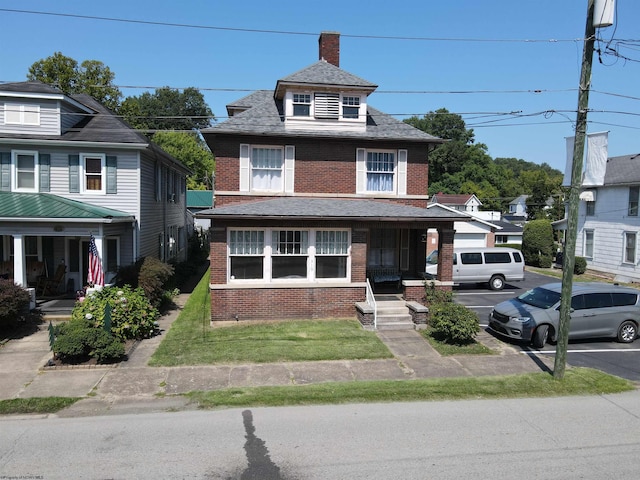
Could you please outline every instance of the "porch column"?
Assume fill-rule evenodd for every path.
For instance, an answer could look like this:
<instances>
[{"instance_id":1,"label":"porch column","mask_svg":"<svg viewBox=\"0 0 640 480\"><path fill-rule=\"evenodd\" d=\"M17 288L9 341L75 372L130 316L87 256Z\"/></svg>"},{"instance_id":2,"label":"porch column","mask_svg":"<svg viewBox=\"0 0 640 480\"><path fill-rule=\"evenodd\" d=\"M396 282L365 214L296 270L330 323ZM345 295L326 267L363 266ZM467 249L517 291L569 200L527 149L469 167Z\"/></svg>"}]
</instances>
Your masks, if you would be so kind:
<instances>
[{"instance_id":1,"label":"porch column","mask_svg":"<svg viewBox=\"0 0 640 480\"><path fill-rule=\"evenodd\" d=\"M26 268L25 264L24 239L23 235L19 234L13 234L14 250L14 282L19 285L23 287L27 287Z\"/></svg>"},{"instance_id":2,"label":"porch column","mask_svg":"<svg viewBox=\"0 0 640 480\"><path fill-rule=\"evenodd\" d=\"M439 229L438 248L438 279L443 282L452 282L453 254L453 247L455 231L452 227Z\"/></svg>"}]
</instances>

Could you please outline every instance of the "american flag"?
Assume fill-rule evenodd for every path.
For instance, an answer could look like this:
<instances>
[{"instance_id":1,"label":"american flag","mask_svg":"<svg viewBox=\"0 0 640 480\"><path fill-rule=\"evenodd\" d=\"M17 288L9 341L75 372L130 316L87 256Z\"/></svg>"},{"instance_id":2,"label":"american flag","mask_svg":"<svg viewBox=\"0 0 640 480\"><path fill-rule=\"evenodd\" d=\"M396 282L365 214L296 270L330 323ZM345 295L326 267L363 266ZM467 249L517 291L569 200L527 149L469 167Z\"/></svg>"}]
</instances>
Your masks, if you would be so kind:
<instances>
[{"instance_id":1,"label":"american flag","mask_svg":"<svg viewBox=\"0 0 640 480\"><path fill-rule=\"evenodd\" d=\"M87 283L94 286L97 285L104 286L104 274L98 252L93 235L90 236L89 251L89 265L87 279Z\"/></svg>"}]
</instances>

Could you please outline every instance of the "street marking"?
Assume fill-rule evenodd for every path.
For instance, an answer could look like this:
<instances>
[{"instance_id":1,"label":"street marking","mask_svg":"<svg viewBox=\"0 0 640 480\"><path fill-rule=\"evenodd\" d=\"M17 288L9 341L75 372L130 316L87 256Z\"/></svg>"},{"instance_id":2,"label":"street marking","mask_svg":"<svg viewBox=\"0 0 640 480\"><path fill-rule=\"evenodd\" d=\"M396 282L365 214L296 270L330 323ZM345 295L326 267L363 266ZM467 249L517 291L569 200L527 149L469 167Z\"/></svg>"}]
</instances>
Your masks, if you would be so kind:
<instances>
[{"instance_id":1,"label":"street marking","mask_svg":"<svg viewBox=\"0 0 640 480\"><path fill-rule=\"evenodd\" d=\"M492 308L495 306L478 305L470 305L466 307L469 308Z\"/></svg>"},{"instance_id":2,"label":"street marking","mask_svg":"<svg viewBox=\"0 0 640 480\"><path fill-rule=\"evenodd\" d=\"M454 296L471 295L499 295L512 294L516 292L514 291L504 291L502 292L458 292L454 293Z\"/></svg>"},{"instance_id":3,"label":"street marking","mask_svg":"<svg viewBox=\"0 0 640 480\"><path fill-rule=\"evenodd\" d=\"M598 353L621 352L640 352L640 349L590 349L588 350L567 350L567 353ZM547 351L539 350L527 350L520 353L528 355L539 354L555 354L556 350Z\"/></svg>"}]
</instances>

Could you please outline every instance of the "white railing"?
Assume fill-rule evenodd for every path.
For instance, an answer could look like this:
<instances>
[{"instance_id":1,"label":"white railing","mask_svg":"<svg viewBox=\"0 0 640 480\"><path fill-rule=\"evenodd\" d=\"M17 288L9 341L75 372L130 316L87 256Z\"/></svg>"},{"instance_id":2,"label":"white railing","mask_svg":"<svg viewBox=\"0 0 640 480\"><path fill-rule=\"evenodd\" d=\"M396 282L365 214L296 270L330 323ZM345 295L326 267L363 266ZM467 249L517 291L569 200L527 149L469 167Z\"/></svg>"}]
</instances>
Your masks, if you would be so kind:
<instances>
[{"instance_id":1,"label":"white railing","mask_svg":"<svg viewBox=\"0 0 640 480\"><path fill-rule=\"evenodd\" d=\"M371 285L369 280L367 277L366 282L366 298L367 304L371 306L373 309L374 322L373 325L374 330L378 329L377 328L377 306Z\"/></svg>"}]
</instances>

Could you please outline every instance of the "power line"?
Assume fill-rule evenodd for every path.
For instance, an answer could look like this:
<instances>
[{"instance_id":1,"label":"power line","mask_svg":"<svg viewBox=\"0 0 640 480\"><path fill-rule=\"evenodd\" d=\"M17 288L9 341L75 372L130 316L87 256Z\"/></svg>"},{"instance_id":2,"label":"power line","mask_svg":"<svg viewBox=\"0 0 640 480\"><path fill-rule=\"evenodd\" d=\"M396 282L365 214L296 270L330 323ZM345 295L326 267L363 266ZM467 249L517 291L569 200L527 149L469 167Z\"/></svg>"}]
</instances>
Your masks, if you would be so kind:
<instances>
[{"instance_id":1,"label":"power line","mask_svg":"<svg viewBox=\"0 0 640 480\"><path fill-rule=\"evenodd\" d=\"M98 16L28 10L0 8L0 11L11 13L18 13L34 15L41 15L114 22L185 28L252 33L287 35L312 36L317 37L318 32L301 32L259 29L252 29L232 27L228 27L155 21ZM440 41L463 42L530 43L549 43L572 42L581 42L585 39L580 38L566 39L507 39L463 38L424 37L404 36L359 35L351 34L341 34L341 37L369 39L397 40L412 41Z\"/></svg>"}]
</instances>

